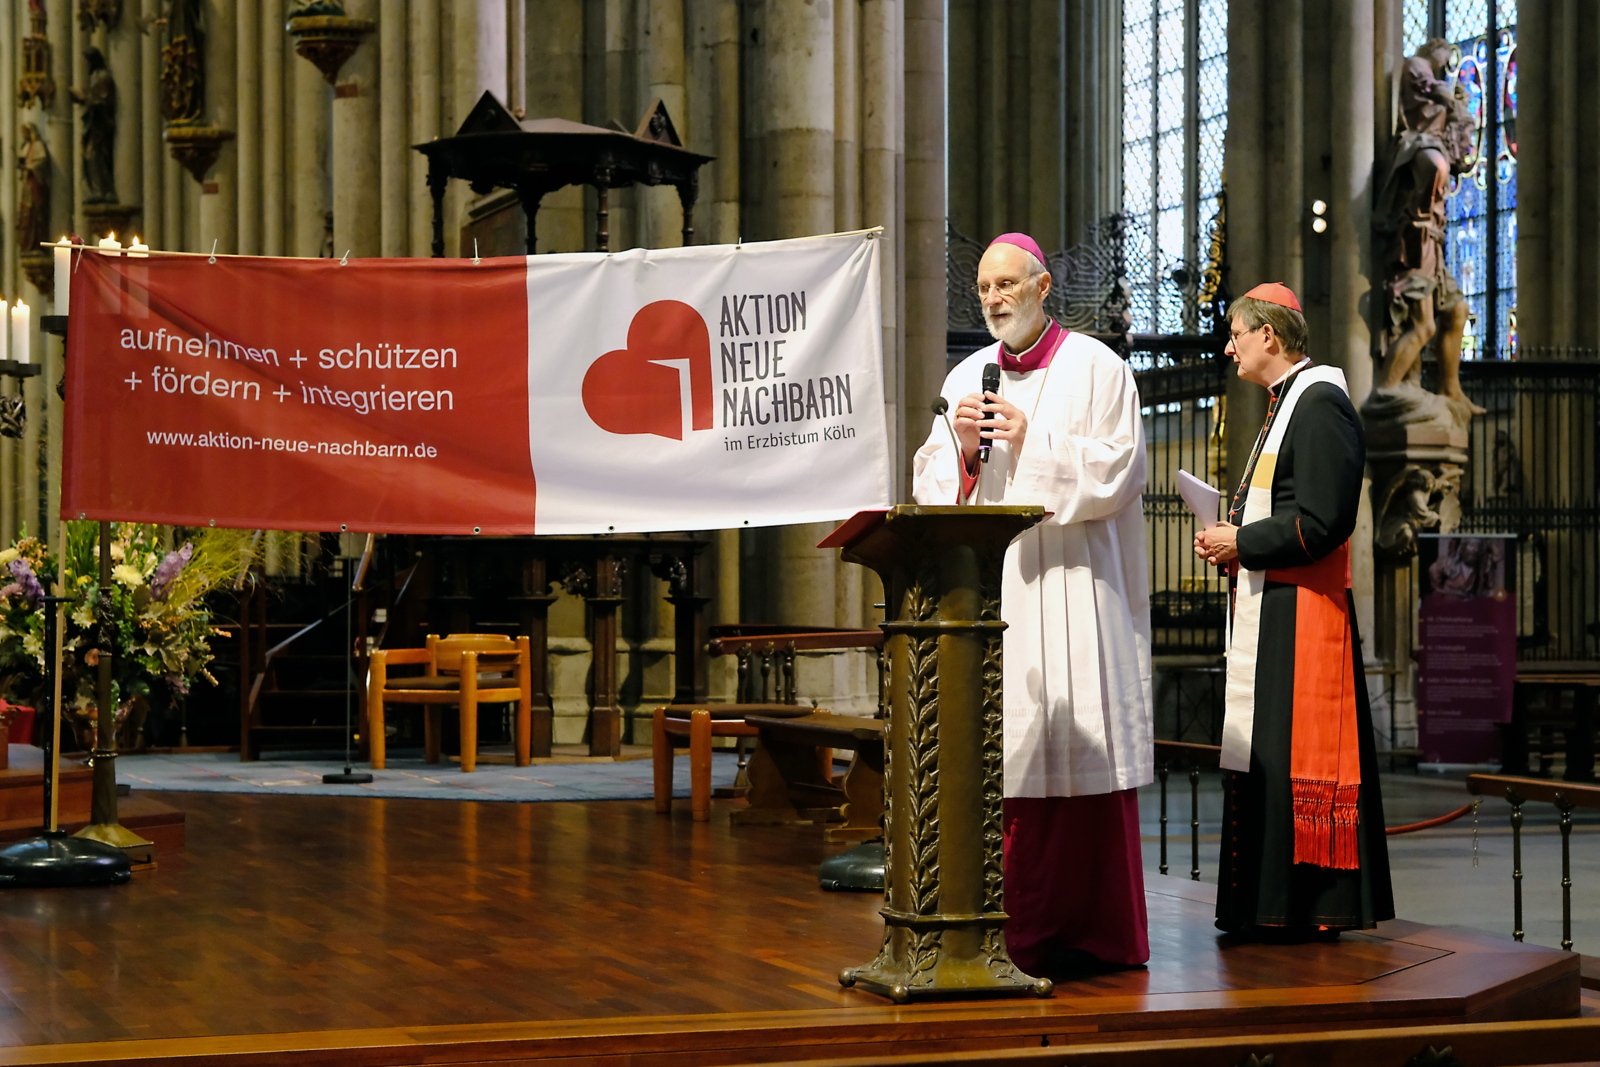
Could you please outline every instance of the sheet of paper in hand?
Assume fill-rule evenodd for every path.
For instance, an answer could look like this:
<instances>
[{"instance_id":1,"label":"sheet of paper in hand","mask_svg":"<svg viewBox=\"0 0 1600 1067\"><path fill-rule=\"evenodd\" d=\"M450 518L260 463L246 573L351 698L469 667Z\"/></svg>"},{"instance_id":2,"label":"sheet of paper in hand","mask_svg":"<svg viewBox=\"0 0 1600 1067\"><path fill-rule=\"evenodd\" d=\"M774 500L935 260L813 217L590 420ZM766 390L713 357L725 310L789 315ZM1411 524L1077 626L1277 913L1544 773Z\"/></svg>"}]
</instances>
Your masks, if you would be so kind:
<instances>
[{"instance_id":1,"label":"sheet of paper in hand","mask_svg":"<svg viewBox=\"0 0 1600 1067\"><path fill-rule=\"evenodd\" d=\"M1181 468L1178 472L1178 486L1180 495L1189 508L1205 527L1218 520L1218 511L1221 494L1219 490Z\"/></svg>"}]
</instances>

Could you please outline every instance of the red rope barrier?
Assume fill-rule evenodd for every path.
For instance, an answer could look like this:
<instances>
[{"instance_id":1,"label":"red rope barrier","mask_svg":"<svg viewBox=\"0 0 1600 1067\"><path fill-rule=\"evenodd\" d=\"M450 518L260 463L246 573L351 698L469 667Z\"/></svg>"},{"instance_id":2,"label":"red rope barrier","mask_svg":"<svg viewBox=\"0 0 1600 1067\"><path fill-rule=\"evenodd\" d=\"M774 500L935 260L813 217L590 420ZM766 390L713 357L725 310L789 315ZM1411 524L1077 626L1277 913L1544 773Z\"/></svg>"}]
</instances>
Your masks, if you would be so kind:
<instances>
[{"instance_id":1,"label":"red rope barrier","mask_svg":"<svg viewBox=\"0 0 1600 1067\"><path fill-rule=\"evenodd\" d=\"M1473 809L1473 804L1469 803L1444 815L1412 823L1385 827L1385 833L1390 836L1414 832L1446 824L1454 821L1469 813Z\"/></svg>"}]
</instances>

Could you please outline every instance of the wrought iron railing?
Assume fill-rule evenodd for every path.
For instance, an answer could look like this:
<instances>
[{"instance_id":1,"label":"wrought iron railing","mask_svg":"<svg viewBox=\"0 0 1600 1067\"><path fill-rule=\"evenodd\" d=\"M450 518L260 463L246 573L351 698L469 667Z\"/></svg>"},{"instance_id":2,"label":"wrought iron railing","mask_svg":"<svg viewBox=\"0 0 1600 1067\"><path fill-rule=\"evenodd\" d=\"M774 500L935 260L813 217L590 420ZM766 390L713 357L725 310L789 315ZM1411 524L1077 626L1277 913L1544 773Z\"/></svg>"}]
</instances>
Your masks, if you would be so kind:
<instances>
[{"instance_id":1,"label":"wrought iron railing","mask_svg":"<svg viewBox=\"0 0 1600 1067\"><path fill-rule=\"evenodd\" d=\"M1600 350L1571 348L1523 348L1514 361L1469 361L1460 366L1465 392L1486 411L1472 419L1469 430L1468 466L1462 481L1460 533L1513 533L1517 538L1516 580L1519 660L1585 660L1600 657Z\"/></svg>"}]
</instances>

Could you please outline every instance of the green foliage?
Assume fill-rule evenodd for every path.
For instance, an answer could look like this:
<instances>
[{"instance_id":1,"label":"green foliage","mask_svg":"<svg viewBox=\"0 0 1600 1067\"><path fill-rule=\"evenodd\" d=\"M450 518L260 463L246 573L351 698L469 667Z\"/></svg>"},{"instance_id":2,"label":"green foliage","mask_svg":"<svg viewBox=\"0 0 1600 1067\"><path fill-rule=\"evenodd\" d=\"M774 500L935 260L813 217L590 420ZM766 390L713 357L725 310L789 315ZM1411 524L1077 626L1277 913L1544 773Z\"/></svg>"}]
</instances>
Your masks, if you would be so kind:
<instances>
[{"instance_id":1,"label":"green foliage","mask_svg":"<svg viewBox=\"0 0 1600 1067\"><path fill-rule=\"evenodd\" d=\"M216 684L208 669L213 657L211 641L216 633L206 595L248 576L260 541L249 531L207 529L174 548L171 528L131 523L110 524L110 584L100 588L99 522L66 522L62 567L43 542L26 536L0 554L0 694L19 701L37 703L45 694L44 599L47 589L64 598L61 672L63 704L70 707L94 703L101 657L113 652L113 704L157 691L181 699L200 679Z\"/></svg>"}]
</instances>

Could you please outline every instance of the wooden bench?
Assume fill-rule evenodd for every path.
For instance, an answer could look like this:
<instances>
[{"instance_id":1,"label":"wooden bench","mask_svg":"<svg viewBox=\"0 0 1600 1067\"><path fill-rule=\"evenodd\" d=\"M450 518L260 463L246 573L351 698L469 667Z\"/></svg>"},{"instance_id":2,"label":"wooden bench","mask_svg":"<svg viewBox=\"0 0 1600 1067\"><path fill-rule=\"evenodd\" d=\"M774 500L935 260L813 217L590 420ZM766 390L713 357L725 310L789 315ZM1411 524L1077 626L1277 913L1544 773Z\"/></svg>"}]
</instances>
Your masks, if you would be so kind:
<instances>
[{"instance_id":1,"label":"wooden bench","mask_svg":"<svg viewBox=\"0 0 1600 1067\"><path fill-rule=\"evenodd\" d=\"M757 731L759 741L750 766L749 807L732 813L735 824L766 824L800 822L839 822L828 827L825 837L830 841L862 841L880 836L884 804L884 719L817 711L804 716L783 718L760 714L747 715L745 722ZM853 750L856 755L842 779L836 782L831 773L831 751L838 749Z\"/></svg>"},{"instance_id":2,"label":"wooden bench","mask_svg":"<svg viewBox=\"0 0 1600 1067\"><path fill-rule=\"evenodd\" d=\"M663 706L655 709L652 737L656 811L670 814L674 749L687 742L690 752L691 815L696 822L709 819L711 746L713 737L757 738L759 731L745 721L749 714L778 720L810 715L816 710L799 704L795 692L795 661L799 652L882 649L882 630L850 630L775 624L733 624L714 627L707 648L710 655L735 655L738 671L734 702ZM811 779L828 778L832 752L812 747L809 758L816 767ZM733 792L744 792L746 773L742 770Z\"/></svg>"},{"instance_id":3,"label":"wooden bench","mask_svg":"<svg viewBox=\"0 0 1600 1067\"><path fill-rule=\"evenodd\" d=\"M1565 761L1564 778L1585 781L1595 778L1595 754L1596 704L1600 691L1600 660L1570 660L1562 661L1527 661L1518 664L1511 722L1507 728L1503 753L1503 770L1510 775L1531 774L1530 759L1537 756L1540 774L1550 775L1557 750L1554 734L1559 731L1564 742L1560 749Z\"/></svg>"}]
</instances>

